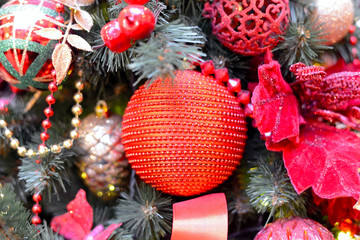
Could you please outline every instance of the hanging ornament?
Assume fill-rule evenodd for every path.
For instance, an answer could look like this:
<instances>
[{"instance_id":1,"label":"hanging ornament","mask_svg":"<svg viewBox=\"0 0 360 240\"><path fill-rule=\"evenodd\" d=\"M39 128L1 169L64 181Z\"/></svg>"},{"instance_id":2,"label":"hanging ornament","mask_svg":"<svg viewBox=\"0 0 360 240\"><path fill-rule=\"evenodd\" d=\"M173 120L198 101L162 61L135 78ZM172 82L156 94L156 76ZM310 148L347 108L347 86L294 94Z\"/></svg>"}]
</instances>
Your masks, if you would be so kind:
<instances>
[{"instance_id":1,"label":"hanging ornament","mask_svg":"<svg viewBox=\"0 0 360 240\"><path fill-rule=\"evenodd\" d=\"M279 219L274 222L269 224L259 232L256 236L254 240L259 240L282 239L295 240L304 239L331 240L335 239L330 231L323 226L316 222L310 219L305 219L297 217L289 219Z\"/></svg>"},{"instance_id":2,"label":"hanging ornament","mask_svg":"<svg viewBox=\"0 0 360 240\"><path fill-rule=\"evenodd\" d=\"M349 28L353 22L354 18L354 8L352 0L316 0L314 4L315 9L312 15L316 21L315 27L319 27L319 28L323 34L322 39L327 40L322 44L332 45L344 38L349 32Z\"/></svg>"},{"instance_id":3,"label":"hanging ornament","mask_svg":"<svg viewBox=\"0 0 360 240\"><path fill-rule=\"evenodd\" d=\"M0 74L2 78L12 84L17 88L24 89L30 86L36 88L42 89L47 88L47 83L54 81L51 73L53 69L51 58L54 48L58 41L49 39L34 33L38 30L45 28L55 28L58 26L54 23L62 24L58 21L63 20L63 15L56 11L56 2L48 0L30 0L26 1L16 0L12 0L2 6L0 10L1 21L0 42L1 47L0 52Z\"/></svg>"},{"instance_id":4,"label":"hanging ornament","mask_svg":"<svg viewBox=\"0 0 360 240\"><path fill-rule=\"evenodd\" d=\"M84 119L80 128L79 129L79 138L78 143L84 153L79 157L80 159L79 167L81 172L81 176L86 184L92 192L106 200L116 196L127 185L130 171L128 162L125 157L124 148L122 144L121 133L121 129L122 117L118 115L111 115L110 117L106 117L107 111L106 103L101 100L96 108L96 114L91 114Z\"/></svg>"},{"instance_id":5,"label":"hanging ornament","mask_svg":"<svg viewBox=\"0 0 360 240\"><path fill-rule=\"evenodd\" d=\"M278 40L277 36L284 33L289 21L289 0L274 0L262 1L252 0L248 1L236 0L215 0L211 3L207 2L204 7L204 16L211 19L212 28L212 32L224 46L237 53L244 55L259 55L267 49L271 49L277 44Z\"/></svg>"},{"instance_id":6,"label":"hanging ornament","mask_svg":"<svg viewBox=\"0 0 360 240\"><path fill-rule=\"evenodd\" d=\"M234 95L230 93L224 85L212 77L193 71L177 71L174 79L157 79L149 87L141 86L132 97L125 112L123 124L123 141L126 154L132 167L145 182L162 191L170 194L188 196L203 193L217 186L230 176L242 157L246 138L246 124L243 111ZM229 79L226 69L216 69L216 76L217 80L233 81L240 85L239 79ZM214 73L214 68L210 66L207 70L208 74ZM240 90L234 83L230 88Z\"/></svg>"},{"instance_id":7,"label":"hanging ornament","mask_svg":"<svg viewBox=\"0 0 360 240\"><path fill-rule=\"evenodd\" d=\"M125 51L132 46L131 44L131 40L126 36L125 35L122 28L121 28L119 23L117 19L116 19L107 23L101 30L101 36L104 42L104 43L110 50L111 51L115 53L120 53Z\"/></svg>"},{"instance_id":8,"label":"hanging ornament","mask_svg":"<svg viewBox=\"0 0 360 240\"><path fill-rule=\"evenodd\" d=\"M149 0L124 0L126 3L131 4L138 4L143 5L149 2Z\"/></svg>"}]
</instances>

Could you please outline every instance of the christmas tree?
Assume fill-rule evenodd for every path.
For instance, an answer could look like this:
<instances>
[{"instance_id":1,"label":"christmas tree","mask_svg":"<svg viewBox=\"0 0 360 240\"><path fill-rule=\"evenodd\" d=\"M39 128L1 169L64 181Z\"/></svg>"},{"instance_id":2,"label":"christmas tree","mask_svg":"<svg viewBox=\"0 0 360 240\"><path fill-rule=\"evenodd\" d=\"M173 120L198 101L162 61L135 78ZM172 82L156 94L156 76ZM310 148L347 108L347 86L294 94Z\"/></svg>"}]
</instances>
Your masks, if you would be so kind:
<instances>
[{"instance_id":1,"label":"christmas tree","mask_svg":"<svg viewBox=\"0 0 360 240\"><path fill-rule=\"evenodd\" d=\"M0 239L146 240L165 239L179 240L272 239L332 239L347 240L360 238L360 134L360 61L358 55L360 4L358 0L123 0L0 0Z\"/></svg>"}]
</instances>

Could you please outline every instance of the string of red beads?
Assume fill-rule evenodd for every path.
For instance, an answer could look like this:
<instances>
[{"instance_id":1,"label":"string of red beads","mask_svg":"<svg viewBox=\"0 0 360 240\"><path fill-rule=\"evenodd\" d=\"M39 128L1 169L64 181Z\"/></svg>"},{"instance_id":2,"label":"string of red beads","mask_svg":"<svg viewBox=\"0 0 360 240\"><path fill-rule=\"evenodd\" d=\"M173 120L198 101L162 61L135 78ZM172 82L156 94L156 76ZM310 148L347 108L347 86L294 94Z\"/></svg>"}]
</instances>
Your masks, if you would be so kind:
<instances>
[{"instance_id":1,"label":"string of red beads","mask_svg":"<svg viewBox=\"0 0 360 240\"><path fill-rule=\"evenodd\" d=\"M349 33L351 34L349 41L352 46L353 46L351 50L353 57L353 64L356 65L360 65L360 60L359 60L357 48L355 46L356 45L358 40L354 33L356 30L356 26L354 25L350 25L349 29Z\"/></svg>"}]
</instances>

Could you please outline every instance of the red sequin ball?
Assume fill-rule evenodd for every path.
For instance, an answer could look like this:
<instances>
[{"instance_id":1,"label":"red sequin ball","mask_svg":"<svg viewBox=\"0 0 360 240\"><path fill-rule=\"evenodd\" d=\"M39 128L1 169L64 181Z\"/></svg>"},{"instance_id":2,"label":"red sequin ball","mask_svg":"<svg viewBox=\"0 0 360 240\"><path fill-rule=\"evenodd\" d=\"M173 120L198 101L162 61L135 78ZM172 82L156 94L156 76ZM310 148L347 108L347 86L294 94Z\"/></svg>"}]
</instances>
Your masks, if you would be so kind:
<instances>
[{"instance_id":1,"label":"red sequin ball","mask_svg":"<svg viewBox=\"0 0 360 240\"><path fill-rule=\"evenodd\" d=\"M143 86L139 88L132 97L127 107L123 120L123 142L127 158L135 171L143 180L159 190L169 194L187 196L203 193L217 186L230 176L242 157L245 144L247 130L243 111L236 99L225 86L219 83L212 77L203 75L195 71L177 71L173 82L169 79L157 79L148 88Z\"/></svg>"},{"instance_id":2,"label":"red sequin ball","mask_svg":"<svg viewBox=\"0 0 360 240\"><path fill-rule=\"evenodd\" d=\"M213 33L224 46L237 53L244 55L258 55L265 51L274 47L278 41L277 35L284 33L289 21L289 0L269 0L265 1L251 0L215 0L211 3L207 2L204 6L204 16L211 19L212 29Z\"/></svg>"},{"instance_id":3,"label":"red sequin ball","mask_svg":"<svg viewBox=\"0 0 360 240\"><path fill-rule=\"evenodd\" d=\"M331 232L323 226L316 222L310 219L305 219L296 217L291 219L280 219L274 222L269 224L257 234L254 240L266 240L279 239L297 240L304 239L331 240L335 240Z\"/></svg>"}]
</instances>

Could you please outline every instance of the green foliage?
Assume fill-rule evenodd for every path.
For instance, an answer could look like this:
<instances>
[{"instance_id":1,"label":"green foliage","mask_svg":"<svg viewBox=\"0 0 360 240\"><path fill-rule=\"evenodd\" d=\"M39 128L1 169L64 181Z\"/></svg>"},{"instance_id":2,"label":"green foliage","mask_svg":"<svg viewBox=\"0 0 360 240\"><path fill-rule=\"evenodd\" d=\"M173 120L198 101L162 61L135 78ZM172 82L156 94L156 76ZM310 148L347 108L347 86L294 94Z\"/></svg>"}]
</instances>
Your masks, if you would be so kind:
<instances>
[{"instance_id":1,"label":"green foliage","mask_svg":"<svg viewBox=\"0 0 360 240\"><path fill-rule=\"evenodd\" d=\"M277 218L283 218L293 216L306 216L305 199L297 194L294 189L287 174L286 170L283 164L281 154L277 153L269 153L264 156L260 156L255 163L256 167L251 168L249 172L250 174L250 181L246 191L251 203L259 213L271 212L269 218L273 216Z\"/></svg>"},{"instance_id":2,"label":"green foliage","mask_svg":"<svg viewBox=\"0 0 360 240\"><path fill-rule=\"evenodd\" d=\"M199 34L199 28L192 26L187 26L179 21L178 20L167 24L162 25L156 28L155 32L151 37L147 43L141 42L138 47L134 48L133 51L135 55L131 60L130 69L140 76L134 85L138 84L143 79L149 79L154 80L160 77L170 77L174 78L174 70L187 68L184 59L196 61L198 57L205 56L201 51L201 47L204 43L204 37Z\"/></svg>"},{"instance_id":3,"label":"green foliage","mask_svg":"<svg viewBox=\"0 0 360 240\"><path fill-rule=\"evenodd\" d=\"M123 222L122 226L135 236L137 239L150 240L158 239L171 231L172 210L171 203L171 199L162 197L160 193L150 186L143 183L139 187L135 184L135 193L133 198L127 193L122 193L121 198L115 208L115 215L114 222Z\"/></svg>"},{"instance_id":4,"label":"green foliage","mask_svg":"<svg viewBox=\"0 0 360 240\"><path fill-rule=\"evenodd\" d=\"M37 240L65 240L64 238L56 233L47 225L46 221L44 221L44 224L40 226L39 235Z\"/></svg>"},{"instance_id":5,"label":"green foliage","mask_svg":"<svg viewBox=\"0 0 360 240\"><path fill-rule=\"evenodd\" d=\"M29 239L34 239L36 235L36 229L30 223L31 214L22 204L18 199L11 185L7 184L3 185L0 182L0 239L8 239L15 240L22 239L26 237Z\"/></svg>"}]
</instances>

